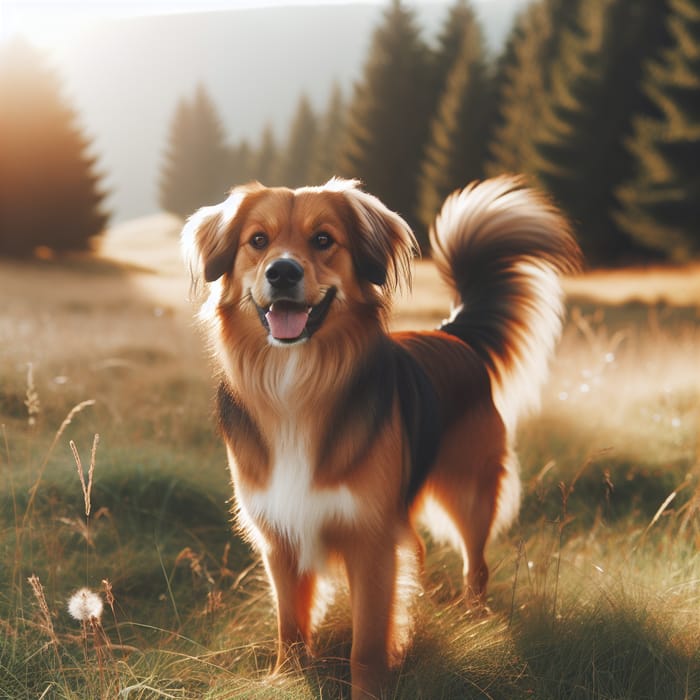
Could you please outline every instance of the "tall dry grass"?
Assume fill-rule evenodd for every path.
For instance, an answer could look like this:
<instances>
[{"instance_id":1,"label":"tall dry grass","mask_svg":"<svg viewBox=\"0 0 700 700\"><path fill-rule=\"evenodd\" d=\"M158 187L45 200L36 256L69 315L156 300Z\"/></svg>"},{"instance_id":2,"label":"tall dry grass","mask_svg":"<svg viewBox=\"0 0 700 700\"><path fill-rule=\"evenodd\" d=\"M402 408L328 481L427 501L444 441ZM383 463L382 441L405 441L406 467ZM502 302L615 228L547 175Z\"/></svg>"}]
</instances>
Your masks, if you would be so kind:
<instances>
[{"instance_id":1,"label":"tall dry grass","mask_svg":"<svg viewBox=\"0 0 700 700\"><path fill-rule=\"evenodd\" d=\"M78 263L59 268L25 267L0 276L0 291L12 300L0 317L0 402L2 498L0 517L0 698L337 698L348 694L350 625L346 598L341 594L319 632L319 658L303 669L293 667L274 680L268 674L274 646L274 618L262 568L229 529L229 487L223 450L212 428L210 370L184 301L167 302L174 286L186 282L169 277L155 299L142 294L160 279L151 273ZM570 303L570 317L539 412L522 423L518 437L525 495L519 522L487 551L492 571L489 618L473 620L460 604L460 561L451 551L431 543L423 594L415 602L415 640L393 680L390 698L700 698L700 501L698 443L700 421L699 330L697 306L631 303L611 305L581 294ZM397 326L432 327L448 311L430 268L419 266L414 300L398 305ZM83 588L102 599L100 615L91 615L88 604L75 620L67 605Z\"/></svg>"}]
</instances>

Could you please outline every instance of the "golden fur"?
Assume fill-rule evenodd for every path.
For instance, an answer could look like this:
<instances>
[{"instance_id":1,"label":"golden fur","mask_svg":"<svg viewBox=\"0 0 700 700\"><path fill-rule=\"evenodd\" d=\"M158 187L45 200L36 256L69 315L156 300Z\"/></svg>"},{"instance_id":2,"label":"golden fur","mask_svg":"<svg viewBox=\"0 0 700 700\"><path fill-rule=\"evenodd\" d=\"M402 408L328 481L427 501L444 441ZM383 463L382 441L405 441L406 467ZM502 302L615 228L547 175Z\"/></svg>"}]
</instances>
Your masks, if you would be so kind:
<instances>
[{"instance_id":1,"label":"golden fur","mask_svg":"<svg viewBox=\"0 0 700 700\"><path fill-rule=\"evenodd\" d=\"M483 606L489 574L483 550L489 537L512 521L518 510L519 480L510 438L518 413L533 403L561 325L562 302L558 276L577 267L579 255L564 219L541 195L515 178L502 177L471 186L449 197L431 233L435 262L455 291L453 317L434 332L388 334L386 326L391 296L399 285L410 286L410 261L417 249L413 233L402 219L352 181L333 179L323 186L293 190L253 184L234 189L224 203L197 211L183 228L183 246L195 282L208 283L210 293L202 309L222 376L218 399L219 421L229 456L240 525L263 558L277 605L279 641L278 668L297 642L310 647L319 580L332 562L339 563L348 575L353 629L351 665L353 699L377 696L403 641L398 586L401 550L412 552L422 565L423 550L415 521L438 505L465 560L465 599L469 606Z\"/></svg>"}]
</instances>

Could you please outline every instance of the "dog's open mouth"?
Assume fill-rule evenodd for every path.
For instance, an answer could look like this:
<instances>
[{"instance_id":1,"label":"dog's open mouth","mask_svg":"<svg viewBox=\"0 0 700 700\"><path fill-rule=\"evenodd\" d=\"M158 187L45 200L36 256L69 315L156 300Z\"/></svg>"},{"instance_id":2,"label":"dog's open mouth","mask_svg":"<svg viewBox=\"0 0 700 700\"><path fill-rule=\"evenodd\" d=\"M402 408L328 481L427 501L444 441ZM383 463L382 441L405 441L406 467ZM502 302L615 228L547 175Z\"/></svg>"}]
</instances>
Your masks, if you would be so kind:
<instances>
[{"instance_id":1,"label":"dog's open mouth","mask_svg":"<svg viewBox=\"0 0 700 700\"><path fill-rule=\"evenodd\" d=\"M290 340L295 339L300 336L305 329L311 309L289 301L284 300L273 303L265 314L265 318L268 325L270 334L275 338L279 340Z\"/></svg>"},{"instance_id":2,"label":"dog's open mouth","mask_svg":"<svg viewBox=\"0 0 700 700\"><path fill-rule=\"evenodd\" d=\"M321 326L336 294L336 287L330 287L323 298L318 304L311 306L287 299L280 299L273 301L268 307L262 307L256 303L258 314L263 325L273 339L284 344L291 344L309 339Z\"/></svg>"}]
</instances>

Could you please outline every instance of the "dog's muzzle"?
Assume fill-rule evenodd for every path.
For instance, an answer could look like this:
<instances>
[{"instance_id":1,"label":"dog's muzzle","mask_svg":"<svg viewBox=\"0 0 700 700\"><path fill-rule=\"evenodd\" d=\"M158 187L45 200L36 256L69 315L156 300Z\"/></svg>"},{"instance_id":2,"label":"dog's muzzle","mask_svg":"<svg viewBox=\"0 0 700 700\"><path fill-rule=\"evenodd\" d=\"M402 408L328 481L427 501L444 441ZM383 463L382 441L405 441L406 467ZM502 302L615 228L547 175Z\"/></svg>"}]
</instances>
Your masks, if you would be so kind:
<instances>
[{"instance_id":1,"label":"dog's muzzle","mask_svg":"<svg viewBox=\"0 0 700 700\"><path fill-rule=\"evenodd\" d=\"M265 271L265 277L269 287L271 302L268 306L261 306L253 299L261 322L271 338L277 343L287 345L306 341L320 328L336 295L336 287L330 287L318 304L310 306L302 300L304 272L303 267L291 258L280 258L270 262Z\"/></svg>"}]
</instances>

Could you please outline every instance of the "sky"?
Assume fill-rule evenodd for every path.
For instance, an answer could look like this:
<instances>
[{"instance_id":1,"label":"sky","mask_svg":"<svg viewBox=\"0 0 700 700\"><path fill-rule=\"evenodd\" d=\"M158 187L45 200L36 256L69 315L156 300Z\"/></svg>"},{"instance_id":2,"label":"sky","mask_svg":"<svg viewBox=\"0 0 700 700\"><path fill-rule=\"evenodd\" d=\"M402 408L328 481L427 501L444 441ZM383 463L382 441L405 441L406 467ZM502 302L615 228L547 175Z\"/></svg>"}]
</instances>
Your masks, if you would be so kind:
<instances>
[{"instance_id":1,"label":"sky","mask_svg":"<svg viewBox=\"0 0 700 700\"><path fill-rule=\"evenodd\" d=\"M64 43L88 24L96 20L179 13L196 12L277 6L292 6L322 4L381 4L383 0L0 0L0 40L19 33L41 46L50 47ZM409 4L429 4L436 0L410 0Z\"/></svg>"}]
</instances>

